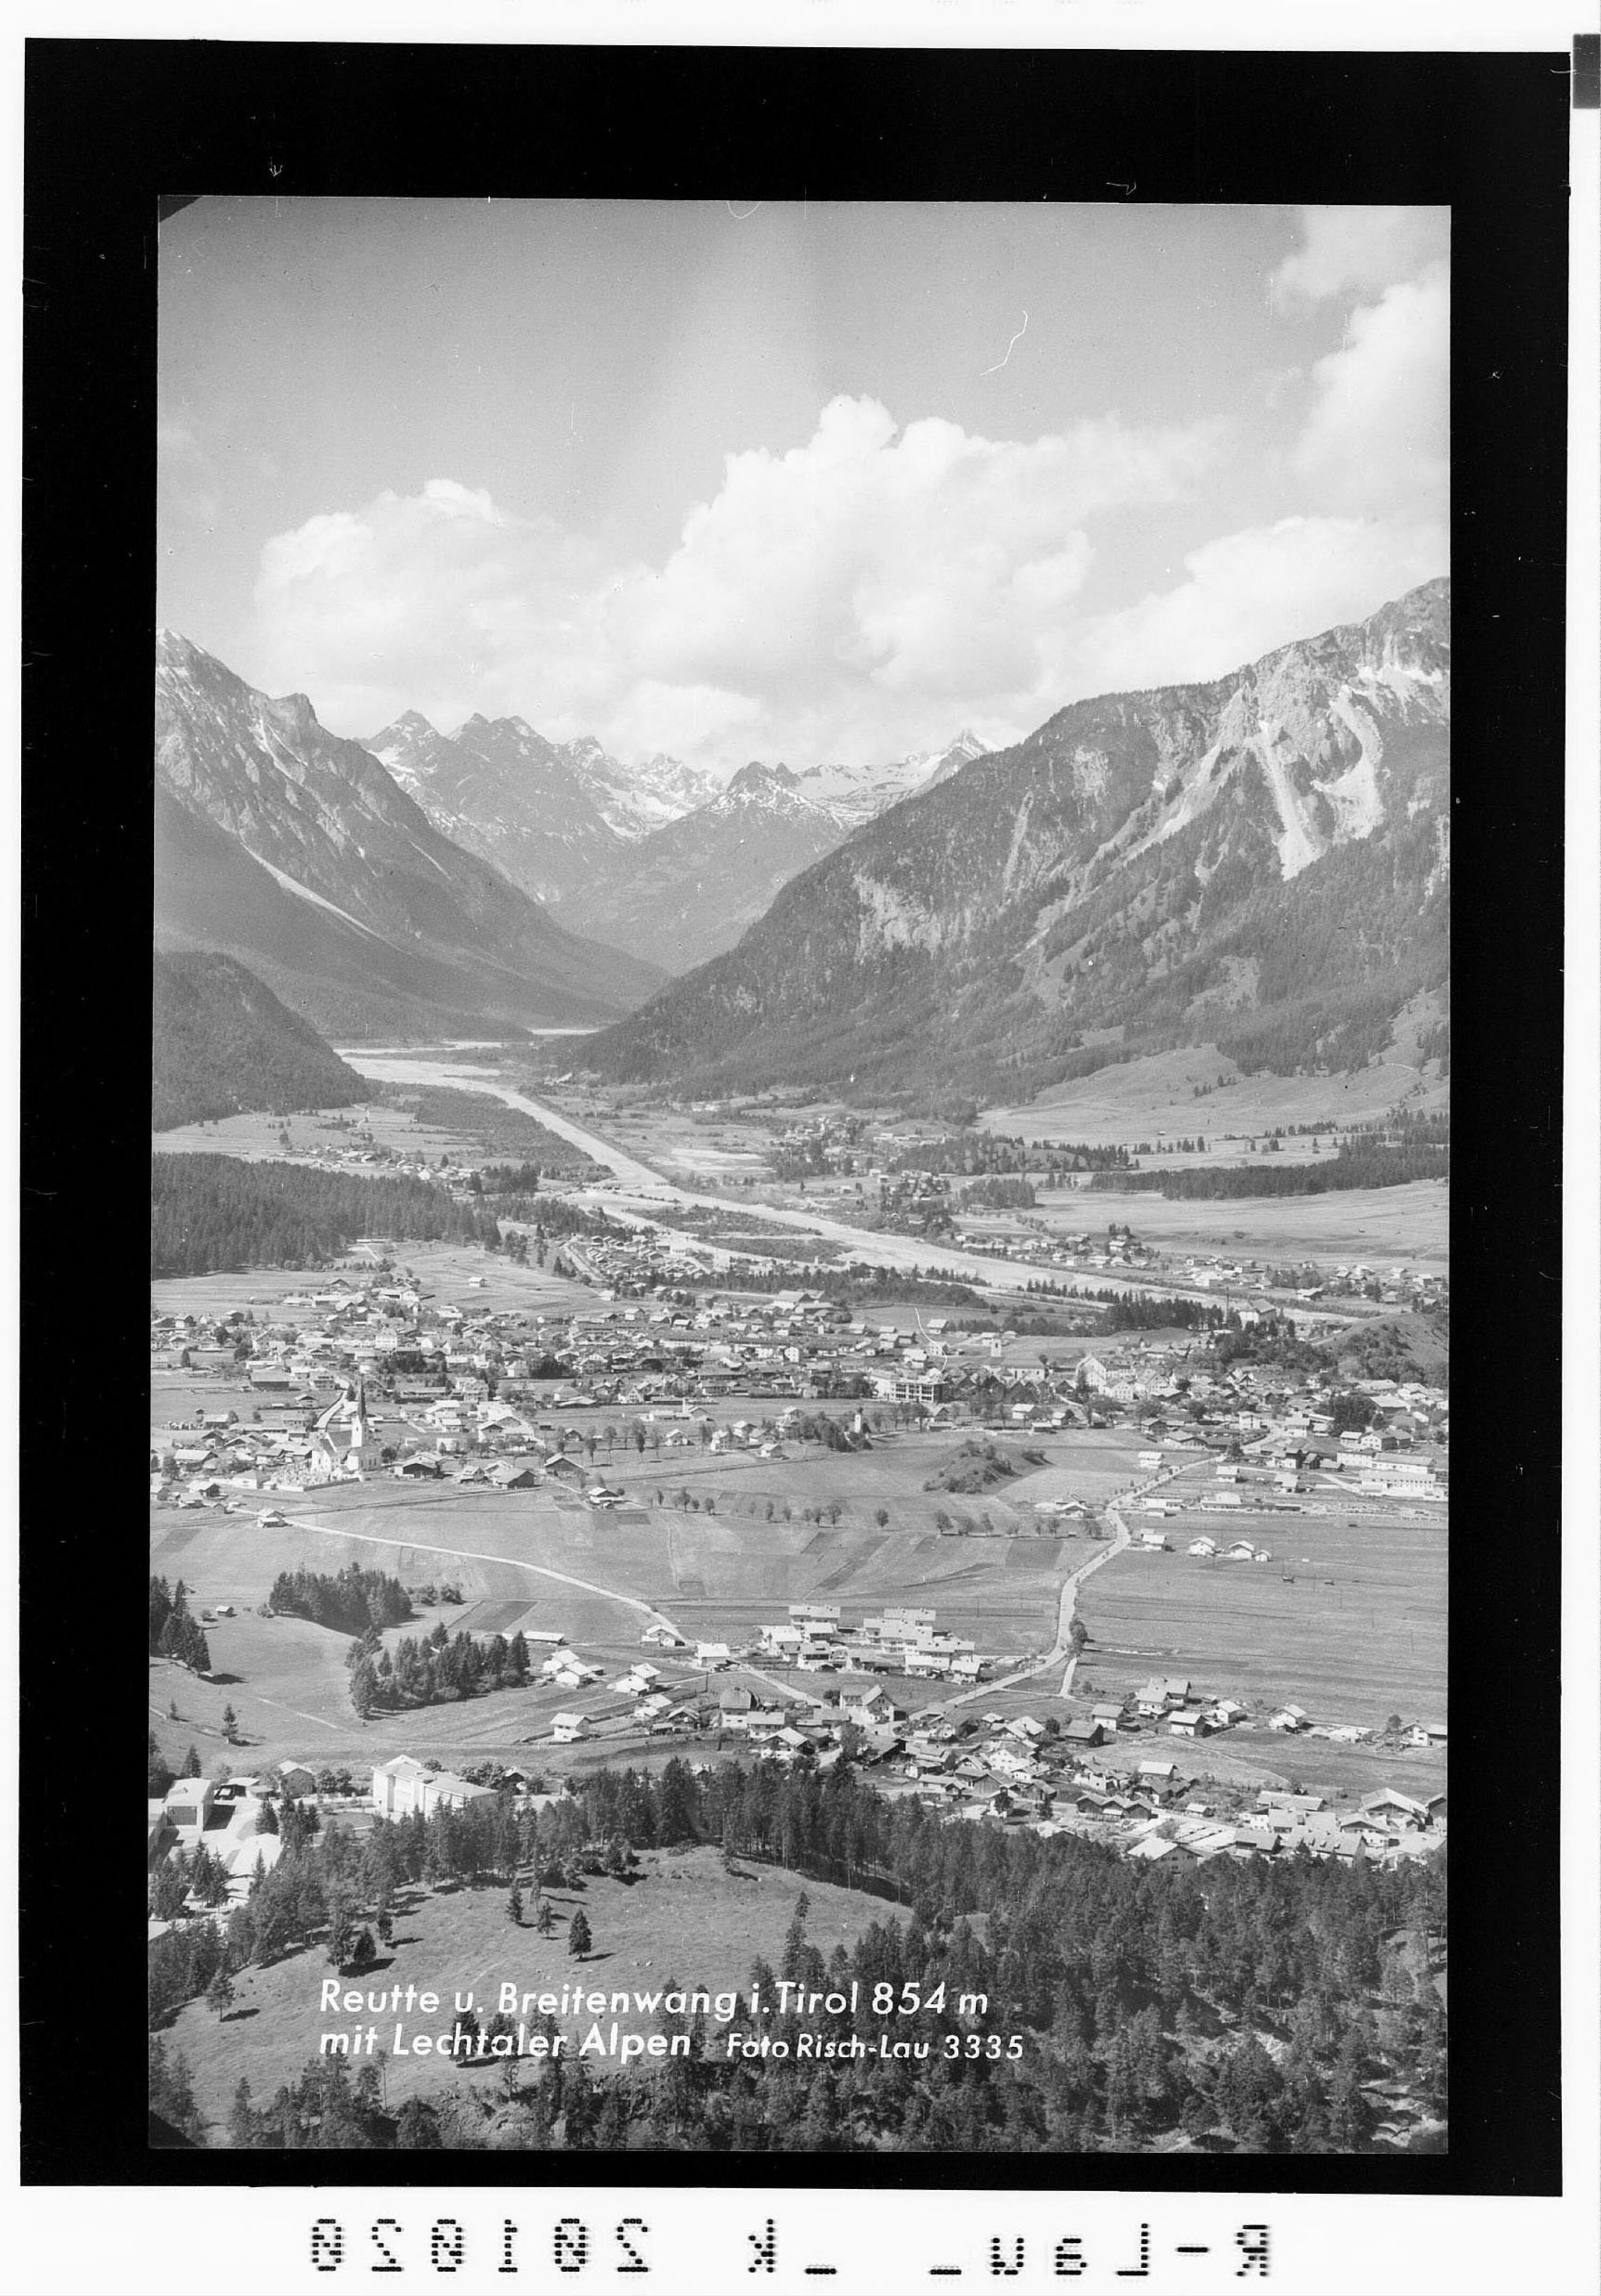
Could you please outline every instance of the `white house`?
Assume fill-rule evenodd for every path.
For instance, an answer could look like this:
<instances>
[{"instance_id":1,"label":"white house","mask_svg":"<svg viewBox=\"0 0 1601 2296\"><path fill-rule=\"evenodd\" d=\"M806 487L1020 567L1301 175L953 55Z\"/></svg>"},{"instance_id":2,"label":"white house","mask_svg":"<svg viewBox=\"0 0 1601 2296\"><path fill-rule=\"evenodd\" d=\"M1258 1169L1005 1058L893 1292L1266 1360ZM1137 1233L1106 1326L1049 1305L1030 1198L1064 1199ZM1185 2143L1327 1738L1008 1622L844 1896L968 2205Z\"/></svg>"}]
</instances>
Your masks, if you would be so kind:
<instances>
[{"instance_id":1,"label":"white house","mask_svg":"<svg viewBox=\"0 0 1601 2296\"><path fill-rule=\"evenodd\" d=\"M374 1768L370 1793L375 1814L391 1819L420 1811L425 1816L439 1806L459 1807L469 1801L493 1798L493 1789L471 1784L452 1772L431 1771L412 1757L401 1756Z\"/></svg>"},{"instance_id":2,"label":"white house","mask_svg":"<svg viewBox=\"0 0 1601 2296\"><path fill-rule=\"evenodd\" d=\"M202 1833L212 1812L216 1792L215 1781L199 1777L180 1778L168 1791L165 1801L165 1816L168 1823L184 1832Z\"/></svg>"}]
</instances>

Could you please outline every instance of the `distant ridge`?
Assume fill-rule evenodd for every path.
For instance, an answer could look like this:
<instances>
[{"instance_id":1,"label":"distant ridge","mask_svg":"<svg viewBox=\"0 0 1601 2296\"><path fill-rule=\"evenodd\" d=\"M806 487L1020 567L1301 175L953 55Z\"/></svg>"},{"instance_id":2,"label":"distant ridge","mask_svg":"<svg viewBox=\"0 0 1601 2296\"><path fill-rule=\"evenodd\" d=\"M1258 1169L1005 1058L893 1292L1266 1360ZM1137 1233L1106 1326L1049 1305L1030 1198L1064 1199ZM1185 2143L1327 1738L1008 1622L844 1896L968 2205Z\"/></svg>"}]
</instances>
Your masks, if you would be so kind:
<instances>
[{"instance_id":1,"label":"distant ridge","mask_svg":"<svg viewBox=\"0 0 1601 2296\"><path fill-rule=\"evenodd\" d=\"M252 1110L281 1114L310 1108L349 1106L367 1097L370 1086L333 1052L311 1024L289 1009L242 964L216 951L156 952L153 958L152 1036L152 1128L159 1131Z\"/></svg>"},{"instance_id":2,"label":"distant ridge","mask_svg":"<svg viewBox=\"0 0 1601 2296\"><path fill-rule=\"evenodd\" d=\"M155 928L158 947L213 948L235 956L323 1031L341 1037L445 1035L601 1023L619 1016L661 982L659 968L567 931L490 864L450 842L369 751L324 729L306 695L268 698L188 640L162 633L157 654L155 747Z\"/></svg>"},{"instance_id":3,"label":"distant ridge","mask_svg":"<svg viewBox=\"0 0 1601 2296\"><path fill-rule=\"evenodd\" d=\"M591 737L554 743L520 718L472 717L447 735L416 711L406 711L366 743L446 837L491 863L526 892L601 941L679 973L732 947L788 881L840 843L850 832L926 782L949 775L982 750L967 731L941 750L875 767L790 767L752 759L725 782L661 755L634 769L624 766Z\"/></svg>"}]
</instances>

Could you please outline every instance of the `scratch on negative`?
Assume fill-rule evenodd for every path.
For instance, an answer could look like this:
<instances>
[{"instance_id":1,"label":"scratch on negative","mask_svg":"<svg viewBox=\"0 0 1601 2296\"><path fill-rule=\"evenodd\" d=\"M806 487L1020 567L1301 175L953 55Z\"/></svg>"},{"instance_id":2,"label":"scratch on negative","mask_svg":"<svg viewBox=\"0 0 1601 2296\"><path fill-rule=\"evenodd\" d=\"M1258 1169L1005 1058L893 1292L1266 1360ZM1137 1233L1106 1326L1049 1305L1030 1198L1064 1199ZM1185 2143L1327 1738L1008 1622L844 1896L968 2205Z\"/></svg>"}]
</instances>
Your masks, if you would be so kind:
<instances>
[{"instance_id":1,"label":"scratch on negative","mask_svg":"<svg viewBox=\"0 0 1601 2296\"><path fill-rule=\"evenodd\" d=\"M1022 326L1014 333L1010 341L1001 361L981 373L986 375L998 371L1005 366L1009 359L1012 349L1026 332L1028 322L1028 313L1024 308Z\"/></svg>"}]
</instances>

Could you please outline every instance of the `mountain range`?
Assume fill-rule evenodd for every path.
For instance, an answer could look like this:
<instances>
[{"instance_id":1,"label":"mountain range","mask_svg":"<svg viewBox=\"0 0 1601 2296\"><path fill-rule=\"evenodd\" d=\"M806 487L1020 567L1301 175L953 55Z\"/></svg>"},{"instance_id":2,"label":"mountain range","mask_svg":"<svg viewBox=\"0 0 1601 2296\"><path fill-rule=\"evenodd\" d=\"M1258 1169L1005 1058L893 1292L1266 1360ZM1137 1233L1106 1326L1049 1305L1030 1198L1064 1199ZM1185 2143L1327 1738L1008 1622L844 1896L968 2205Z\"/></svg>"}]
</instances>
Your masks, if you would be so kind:
<instances>
[{"instance_id":1,"label":"mountain range","mask_svg":"<svg viewBox=\"0 0 1601 2296\"><path fill-rule=\"evenodd\" d=\"M958 761L787 882L735 947L679 980L585 1046L585 1065L613 1079L674 1079L689 1086L924 1087L1011 1100L1140 1051L1211 1042L1242 1069L1358 1066L1386 1045L1403 1005L1424 1018L1424 1054L1448 1042L1449 890L1449 584L1442 578L1424 585L1365 619L1284 647L1219 680L1076 701L1013 747Z\"/></svg>"},{"instance_id":2,"label":"mountain range","mask_svg":"<svg viewBox=\"0 0 1601 2296\"><path fill-rule=\"evenodd\" d=\"M155 720L155 936L158 948L206 948L235 956L291 1007L329 1035L447 1036L603 1022L616 1017L661 983L659 968L567 931L495 866L446 838L373 754L322 727L307 696L267 697L190 641L163 632L158 643Z\"/></svg>"},{"instance_id":3,"label":"mountain range","mask_svg":"<svg viewBox=\"0 0 1601 2296\"><path fill-rule=\"evenodd\" d=\"M798 771L754 759L726 783L663 755L629 769L590 737L556 744L516 716L492 720L476 715L447 735L415 711L403 714L365 743L447 838L485 859L579 931L678 973L733 946L784 882L837 845L855 828L930 779L981 751L976 737L965 732L943 750L874 767L816 766Z\"/></svg>"}]
</instances>

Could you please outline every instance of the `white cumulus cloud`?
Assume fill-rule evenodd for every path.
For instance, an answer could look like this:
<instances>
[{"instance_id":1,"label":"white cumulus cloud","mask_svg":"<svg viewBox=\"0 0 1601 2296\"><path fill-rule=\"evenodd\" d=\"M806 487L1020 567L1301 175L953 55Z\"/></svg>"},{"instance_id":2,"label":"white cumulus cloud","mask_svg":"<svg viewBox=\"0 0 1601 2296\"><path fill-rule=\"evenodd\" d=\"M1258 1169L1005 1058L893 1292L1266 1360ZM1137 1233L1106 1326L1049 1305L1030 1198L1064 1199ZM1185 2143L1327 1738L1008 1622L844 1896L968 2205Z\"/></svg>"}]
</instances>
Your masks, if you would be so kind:
<instances>
[{"instance_id":1,"label":"white cumulus cloud","mask_svg":"<svg viewBox=\"0 0 1601 2296\"><path fill-rule=\"evenodd\" d=\"M1391 518L1424 511L1443 521L1449 488L1449 293L1444 266L1432 266L1420 277L1389 285L1378 302L1354 310L1342 347L1317 363L1312 373L1317 396L1293 461L1314 505L1321 509Z\"/></svg>"},{"instance_id":2,"label":"white cumulus cloud","mask_svg":"<svg viewBox=\"0 0 1601 2296\"><path fill-rule=\"evenodd\" d=\"M1273 279L1274 289L1286 299L1316 302L1351 290L1373 292L1414 276L1430 266L1445 262L1449 254L1449 209L1438 207L1303 207L1300 216L1303 243L1280 266Z\"/></svg>"},{"instance_id":3,"label":"white cumulus cloud","mask_svg":"<svg viewBox=\"0 0 1601 2296\"><path fill-rule=\"evenodd\" d=\"M1444 570L1444 532L1427 522L1406 526L1355 518L1299 515L1214 539L1185 556L1186 580L1122 611L1085 620L1065 636L1059 668L1063 699L1219 677L1285 644L1366 615Z\"/></svg>"},{"instance_id":4,"label":"white cumulus cloud","mask_svg":"<svg viewBox=\"0 0 1601 2296\"><path fill-rule=\"evenodd\" d=\"M606 688L593 682L605 570L591 547L548 520L513 517L498 510L488 494L439 478L410 497L386 491L360 511L319 513L264 545L255 592L257 658L266 682L308 690L329 723L365 734L408 705L451 726L474 710L553 714L602 698Z\"/></svg>"},{"instance_id":5,"label":"white cumulus cloud","mask_svg":"<svg viewBox=\"0 0 1601 2296\"><path fill-rule=\"evenodd\" d=\"M546 520L513 517L480 491L438 479L412 497L386 493L361 510L322 513L266 545L256 587L259 653L280 683L306 687L333 722L367 732L406 705L448 725L474 709L517 710L554 735L592 730L629 756L667 748L727 765L750 754L856 761L941 743L962 718L1020 725L1047 689L1062 623L1080 595L1093 562L1092 528L1123 507L1181 498L1219 451L1216 424L1137 430L1109 416L1028 442L988 440L936 416L899 426L877 400L840 397L824 409L810 439L785 454L759 448L728 456L720 490L686 516L678 545L661 568L604 565L590 545Z\"/></svg>"},{"instance_id":6,"label":"white cumulus cloud","mask_svg":"<svg viewBox=\"0 0 1601 2296\"><path fill-rule=\"evenodd\" d=\"M450 728L472 711L520 713L555 739L589 731L627 759L666 750L713 768L757 756L794 763L872 763L941 746L963 723L997 746L1087 693L1221 676L1277 645L1363 614L1449 567L1449 216L1440 209L1310 209L1301 214L1301 243L1273 277L1279 308L1332 347L1280 380L1305 401L1295 432L1267 449L1219 422L1141 428L1108 414L1030 440L987 439L934 414L902 424L872 396L834 398L801 445L729 454L716 494L686 511L677 545L659 565L618 562L549 517L522 515L451 478L323 512L267 543L259 561L251 671L259 682L308 690L329 724L367 734L407 706ZM1254 453L1270 481L1271 513L1233 525L1181 553L1182 578L1112 611L1096 587L1120 562L1120 515L1227 498L1230 479Z\"/></svg>"}]
</instances>

